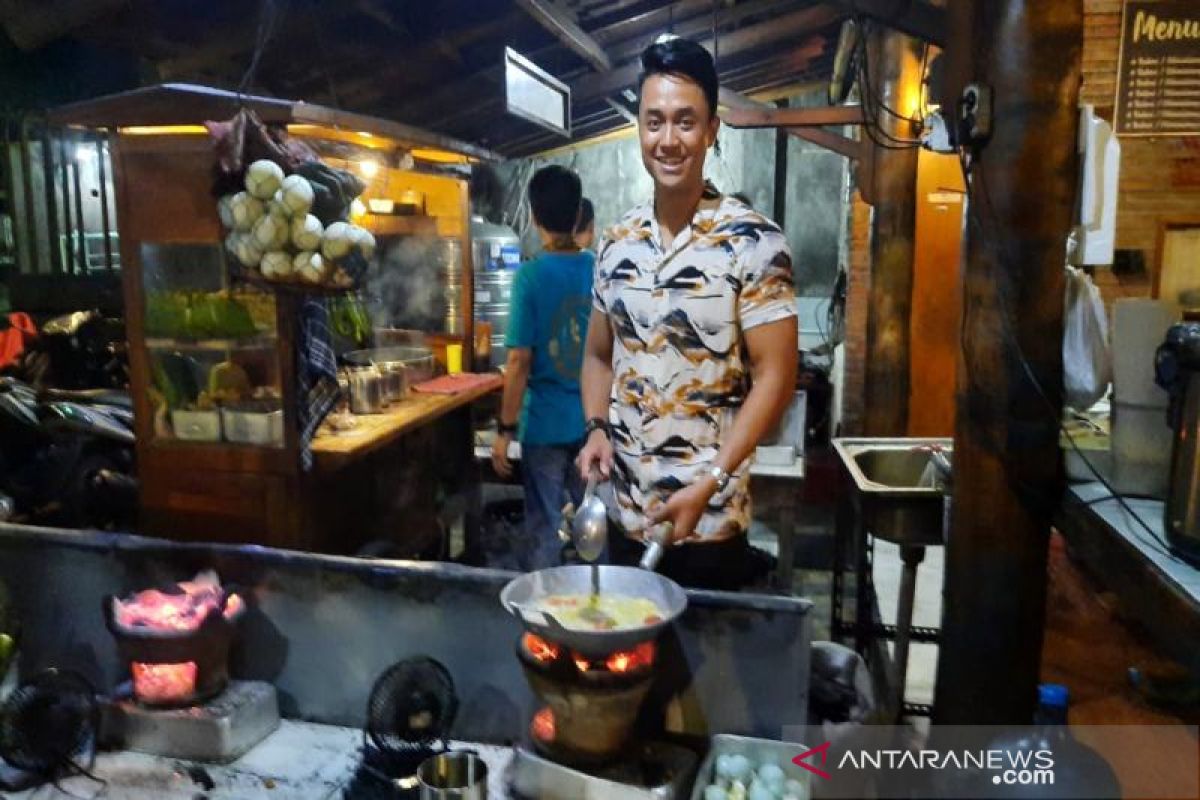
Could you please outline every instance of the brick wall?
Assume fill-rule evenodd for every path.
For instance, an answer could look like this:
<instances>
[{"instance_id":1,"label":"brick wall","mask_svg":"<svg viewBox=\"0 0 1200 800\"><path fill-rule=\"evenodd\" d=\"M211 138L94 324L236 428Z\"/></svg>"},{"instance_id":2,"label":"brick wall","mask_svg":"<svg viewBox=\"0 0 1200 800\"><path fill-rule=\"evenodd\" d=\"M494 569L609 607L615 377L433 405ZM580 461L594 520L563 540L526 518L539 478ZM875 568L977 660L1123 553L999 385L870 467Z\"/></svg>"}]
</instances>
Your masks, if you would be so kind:
<instances>
[{"instance_id":1,"label":"brick wall","mask_svg":"<svg viewBox=\"0 0 1200 800\"><path fill-rule=\"evenodd\" d=\"M865 367L871 274L870 265L870 242L871 208L855 190L850 201L848 294L845 327L845 346L842 394L841 435L857 435L862 433L865 384Z\"/></svg>"},{"instance_id":2,"label":"brick wall","mask_svg":"<svg viewBox=\"0 0 1200 800\"><path fill-rule=\"evenodd\" d=\"M1200 137L1170 137L1140 138L1121 137L1122 155L1118 201L1116 248L1142 250L1147 270L1145 275L1120 277L1107 270L1096 270L1096 281L1108 301L1124 296L1146 296L1151 290L1160 221L1171 218L1200 217ZM1111 120L1115 100L1122 0L1084 0L1085 17L1082 62L1083 79L1080 102L1094 104L1102 117Z\"/></svg>"}]
</instances>

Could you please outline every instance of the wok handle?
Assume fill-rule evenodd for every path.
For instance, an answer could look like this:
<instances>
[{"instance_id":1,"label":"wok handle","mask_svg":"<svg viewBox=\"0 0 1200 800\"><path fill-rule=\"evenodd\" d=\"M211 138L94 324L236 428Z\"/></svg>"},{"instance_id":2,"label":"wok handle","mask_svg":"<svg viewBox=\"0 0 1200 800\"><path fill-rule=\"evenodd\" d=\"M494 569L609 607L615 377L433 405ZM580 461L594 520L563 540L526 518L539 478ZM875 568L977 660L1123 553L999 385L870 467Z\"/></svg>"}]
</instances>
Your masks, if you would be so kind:
<instances>
[{"instance_id":1,"label":"wok handle","mask_svg":"<svg viewBox=\"0 0 1200 800\"><path fill-rule=\"evenodd\" d=\"M639 567L649 571L655 571L670 543L673 526L672 522L666 521L647 530L645 539L646 543L645 550L639 562Z\"/></svg>"}]
</instances>

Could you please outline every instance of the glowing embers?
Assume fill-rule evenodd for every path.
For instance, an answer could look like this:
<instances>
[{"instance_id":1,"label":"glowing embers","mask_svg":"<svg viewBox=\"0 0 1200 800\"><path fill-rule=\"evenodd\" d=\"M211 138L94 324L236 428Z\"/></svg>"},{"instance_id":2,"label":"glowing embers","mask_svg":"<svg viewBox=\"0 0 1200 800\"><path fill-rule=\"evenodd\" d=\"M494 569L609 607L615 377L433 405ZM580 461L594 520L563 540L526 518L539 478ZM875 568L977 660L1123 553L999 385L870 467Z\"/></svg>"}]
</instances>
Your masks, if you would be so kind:
<instances>
[{"instance_id":1,"label":"glowing embers","mask_svg":"<svg viewBox=\"0 0 1200 800\"><path fill-rule=\"evenodd\" d=\"M197 671L197 664L192 661L176 664L148 664L136 662L130 663L134 693L138 700L150 704L169 704L192 698L195 694Z\"/></svg>"},{"instance_id":2,"label":"glowing embers","mask_svg":"<svg viewBox=\"0 0 1200 800\"><path fill-rule=\"evenodd\" d=\"M558 644L547 640L532 633L525 633L521 640L521 647L525 654L537 664L549 666L557 664L565 655L580 674L604 672L620 675L630 673L639 673L650 669L654 662L656 652L654 642L643 642L628 650L617 651L602 657L587 657L574 651L569 651Z\"/></svg>"},{"instance_id":3,"label":"glowing embers","mask_svg":"<svg viewBox=\"0 0 1200 800\"><path fill-rule=\"evenodd\" d=\"M235 593L223 587L214 572L201 572L193 579L161 589L148 589L122 599L111 597L104 602L106 622L117 643L120 655L130 665L134 697L139 703L149 706L185 706L208 700L222 691L228 682L228 655L237 624L245 610L245 602Z\"/></svg>"}]
</instances>

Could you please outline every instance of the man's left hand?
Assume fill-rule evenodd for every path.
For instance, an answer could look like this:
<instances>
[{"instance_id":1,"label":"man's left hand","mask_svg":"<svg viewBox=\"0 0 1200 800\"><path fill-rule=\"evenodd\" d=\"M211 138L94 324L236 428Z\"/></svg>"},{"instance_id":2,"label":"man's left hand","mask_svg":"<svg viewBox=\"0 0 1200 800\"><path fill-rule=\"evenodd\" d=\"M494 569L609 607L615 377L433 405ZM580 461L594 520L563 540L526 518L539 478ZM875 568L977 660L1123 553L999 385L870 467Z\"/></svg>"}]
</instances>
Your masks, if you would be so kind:
<instances>
[{"instance_id":1,"label":"man's left hand","mask_svg":"<svg viewBox=\"0 0 1200 800\"><path fill-rule=\"evenodd\" d=\"M511 438L509 434L497 434L493 441L491 457L493 468L497 475L505 480L512 476L512 466L508 456L508 449Z\"/></svg>"},{"instance_id":2,"label":"man's left hand","mask_svg":"<svg viewBox=\"0 0 1200 800\"><path fill-rule=\"evenodd\" d=\"M672 522L671 544L676 544L696 539L695 528L703 514L709 500L715 492L715 482L707 476L698 482L677 491L665 502L647 512L647 525L652 526L667 521Z\"/></svg>"}]
</instances>

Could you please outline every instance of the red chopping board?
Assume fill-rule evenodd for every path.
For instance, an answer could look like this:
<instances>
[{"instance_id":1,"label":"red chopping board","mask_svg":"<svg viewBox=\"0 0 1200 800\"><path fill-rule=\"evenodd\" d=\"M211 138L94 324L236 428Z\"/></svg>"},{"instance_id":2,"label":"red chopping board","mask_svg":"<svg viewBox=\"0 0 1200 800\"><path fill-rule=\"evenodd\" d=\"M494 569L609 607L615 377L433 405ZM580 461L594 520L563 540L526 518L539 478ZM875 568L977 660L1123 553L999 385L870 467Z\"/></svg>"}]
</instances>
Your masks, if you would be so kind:
<instances>
[{"instance_id":1,"label":"red chopping board","mask_svg":"<svg viewBox=\"0 0 1200 800\"><path fill-rule=\"evenodd\" d=\"M471 373L459 373L451 375L445 375L413 386L414 391L425 393L451 395L476 389L493 383L502 384L502 377L494 373L481 374Z\"/></svg>"}]
</instances>

